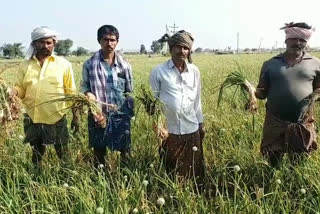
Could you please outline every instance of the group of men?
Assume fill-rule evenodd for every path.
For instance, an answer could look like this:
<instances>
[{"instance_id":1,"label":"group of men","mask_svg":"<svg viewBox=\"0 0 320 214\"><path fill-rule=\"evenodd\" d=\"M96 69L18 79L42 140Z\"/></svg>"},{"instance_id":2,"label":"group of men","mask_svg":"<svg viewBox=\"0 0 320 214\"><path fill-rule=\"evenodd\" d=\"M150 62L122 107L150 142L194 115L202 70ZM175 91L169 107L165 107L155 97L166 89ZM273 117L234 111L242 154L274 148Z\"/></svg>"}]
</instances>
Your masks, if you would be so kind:
<instances>
[{"instance_id":1,"label":"group of men","mask_svg":"<svg viewBox=\"0 0 320 214\"><path fill-rule=\"evenodd\" d=\"M312 27L304 23L290 23L284 27L286 35L285 43L287 47L285 52L274 57L263 64L256 93L256 98L263 99L267 98L266 109L266 116L261 147L261 152L273 167L277 165L285 153L306 154L316 149L314 121L312 116L306 123L301 123L301 116L306 109L310 95L320 87L320 61L305 52L306 45L313 31ZM162 109L165 116L169 135L167 139L163 140L160 150L160 157L164 160L166 171L176 173L183 177L196 177L200 183L204 177L205 171L205 165L202 145L205 133L201 103L201 81L199 69L192 63L191 52L194 39L190 33L181 30L168 39L171 58L153 69L150 75L150 85L154 92L154 96L160 99L164 104ZM54 98L54 94L69 94L74 92L76 88L71 64L65 59L54 54L57 33L46 27L41 27L34 30L31 34L32 41L25 60L19 67L16 84L12 91L13 95L20 96L27 109L24 119L25 142L29 142L32 147L32 160L35 165L39 165L47 144L53 144L59 158L63 160L68 158L68 133L66 116L64 110L68 104L64 102L54 103L47 102ZM122 56L115 51L119 40L119 32L113 25L105 25L98 28L97 39L102 48L83 64L81 91L89 100L101 102L102 112L95 115L91 113L88 116L89 145L93 148L96 167L105 165L106 147L120 152L122 158L129 158L131 138L130 120L133 115L134 101L128 94L133 91L133 80L131 66ZM79 130L79 117L74 108L71 129ZM293 124L300 124L294 131L300 131L296 138L290 138L289 134ZM305 145L302 149L296 149L289 144L292 140Z\"/></svg>"}]
</instances>

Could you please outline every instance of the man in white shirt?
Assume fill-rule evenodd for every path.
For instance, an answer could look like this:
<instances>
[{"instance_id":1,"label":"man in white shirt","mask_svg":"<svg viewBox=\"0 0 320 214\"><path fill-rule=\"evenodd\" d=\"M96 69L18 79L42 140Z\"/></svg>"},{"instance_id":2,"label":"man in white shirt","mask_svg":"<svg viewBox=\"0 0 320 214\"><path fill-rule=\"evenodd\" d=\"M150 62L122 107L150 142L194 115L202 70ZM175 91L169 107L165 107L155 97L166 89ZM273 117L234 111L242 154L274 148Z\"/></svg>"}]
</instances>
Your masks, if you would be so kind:
<instances>
[{"instance_id":1,"label":"man in white shirt","mask_svg":"<svg viewBox=\"0 0 320 214\"><path fill-rule=\"evenodd\" d=\"M150 76L150 83L155 95L164 103L163 111L165 115L169 134L168 138L164 140L160 149L160 155L164 160L167 172L176 172L177 174L186 178L197 177L197 183L202 183L204 175L204 164L202 141L204 136L203 117L201 103L201 86L200 73L197 67L191 63L191 51L193 42L193 38L190 33L181 30L168 39L168 42L171 55L171 59L153 69Z\"/></svg>"}]
</instances>

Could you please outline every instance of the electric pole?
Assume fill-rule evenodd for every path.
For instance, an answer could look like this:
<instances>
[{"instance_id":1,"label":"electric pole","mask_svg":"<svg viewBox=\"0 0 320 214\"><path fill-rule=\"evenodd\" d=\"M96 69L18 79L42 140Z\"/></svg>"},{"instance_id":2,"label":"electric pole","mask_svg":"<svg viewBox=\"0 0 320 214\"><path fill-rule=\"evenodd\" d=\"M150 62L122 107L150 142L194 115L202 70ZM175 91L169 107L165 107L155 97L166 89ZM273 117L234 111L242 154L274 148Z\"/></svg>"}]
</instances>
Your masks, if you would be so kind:
<instances>
[{"instance_id":1,"label":"electric pole","mask_svg":"<svg viewBox=\"0 0 320 214\"><path fill-rule=\"evenodd\" d=\"M174 35L176 32L176 28L180 28L177 26L176 27L175 21L173 26L169 26L169 28L173 28L173 31L171 31Z\"/></svg>"},{"instance_id":2,"label":"electric pole","mask_svg":"<svg viewBox=\"0 0 320 214\"><path fill-rule=\"evenodd\" d=\"M237 36L237 54L239 54L239 39L240 35L238 31Z\"/></svg>"},{"instance_id":3,"label":"electric pole","mask_svg":"<svg viewBox=\"0 0 320 214\"><path fill-rule=\"evenodd\" d=\"M260 39L259 48L258 49L260 53L260 49L262 44L263 38L261 37Z\"/></svg>"}]
</instances>

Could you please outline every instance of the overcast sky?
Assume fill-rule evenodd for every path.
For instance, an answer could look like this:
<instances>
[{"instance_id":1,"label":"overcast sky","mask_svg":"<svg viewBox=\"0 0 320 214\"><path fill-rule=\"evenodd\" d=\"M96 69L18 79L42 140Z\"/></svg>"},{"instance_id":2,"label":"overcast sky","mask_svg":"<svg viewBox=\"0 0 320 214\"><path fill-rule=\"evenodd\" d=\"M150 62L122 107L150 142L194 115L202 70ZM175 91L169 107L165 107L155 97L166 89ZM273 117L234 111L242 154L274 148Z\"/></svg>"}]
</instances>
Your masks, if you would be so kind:
<instances>
[{"instance_id":1,"label":"overcast sky","mask_svg":"<svg viewBox=\"0 0 320 214\"><path fill-rule=\"evenodd\" d=\"M30 33L35 27L48 26L60 33L59 39L71 38L74 42L73 48L81 46L91 50L96 50L100 47L96 40L96 31L101 25L111 24L117 27L120 33L120 38L118 49L131 50L139 50L140 45L144 44L149 51L152 41L160 38L165 32L165 25L172 26L175 22L179 29L184 29L192 33L195 39L194 49L198 47L205 48L224 49L230 46L235 49L237 45L237 31L240 36L240 48L257 48L261 43L261 48L284 47L284 32L278 29L285 24L292 21L299 22L303 21L317 28L309 43L311 47L320 47L320 0L306 0L302 1L294 0L86 0L54 0L50 1L36 0L0 0L1 9L0 18L0 46L4 43L22 42L26 47L30 42Z\"/></svg>"}]
</instances>

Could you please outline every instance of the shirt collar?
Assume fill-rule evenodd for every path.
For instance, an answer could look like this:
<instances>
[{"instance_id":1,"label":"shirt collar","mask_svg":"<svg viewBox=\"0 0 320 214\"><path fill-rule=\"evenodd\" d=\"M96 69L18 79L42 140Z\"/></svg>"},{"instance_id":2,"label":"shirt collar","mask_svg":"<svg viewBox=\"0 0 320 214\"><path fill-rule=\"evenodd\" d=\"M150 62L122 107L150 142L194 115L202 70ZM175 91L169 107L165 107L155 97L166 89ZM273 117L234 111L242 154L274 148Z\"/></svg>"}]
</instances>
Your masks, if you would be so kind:
<instances>
[{"instance_id":1,"label":"shirt collar","mask_svg":"<svg viewBox=\"0 0 320 214\"><path fill-rule=\"evenodd\" d=\"M114 64L112 65L120 67L121 61L120 57L119 56L115 50L115 57ZM102 51L102 49L99 50L100 54L100 61L105 62L104 57Z\"/></svg>"},{"instance_id":2,"label":"shirt collar","mask_svg":"<svg viewBox=\"0 0 320 214\"><path fill-rule=\"evenodd\" d=\"M53 52L52 55L46 58L46 60L55 61L57 56L56 56ZM31 59L38 61L38 59L37 59L35 54L34 54Z\"/></svg>"},{"instance_id":3,"label":"shirt collar","mask_svg":"<svg viewBox=\"0 0 320 214\"><path fill-rule=\"evenodd\" d=\"M312 56L306 52L303 52L302 60L312 59ZM280 54L272 58L284 59L284 53L280 53Z\"/></svg>"},{"instance_id":4,"label":"shirt collar","mask_svg":"<svg viewBox=\"0 0 320 214\"><path fill-rule=\"evenodd\" d=\"M176 68L171 58L169 59L167 64L169 69L173 69ZM188 72L189 71L189 67L188 63L185 62L185 68L184 72Z\"/></svg>"}]
</instances>

